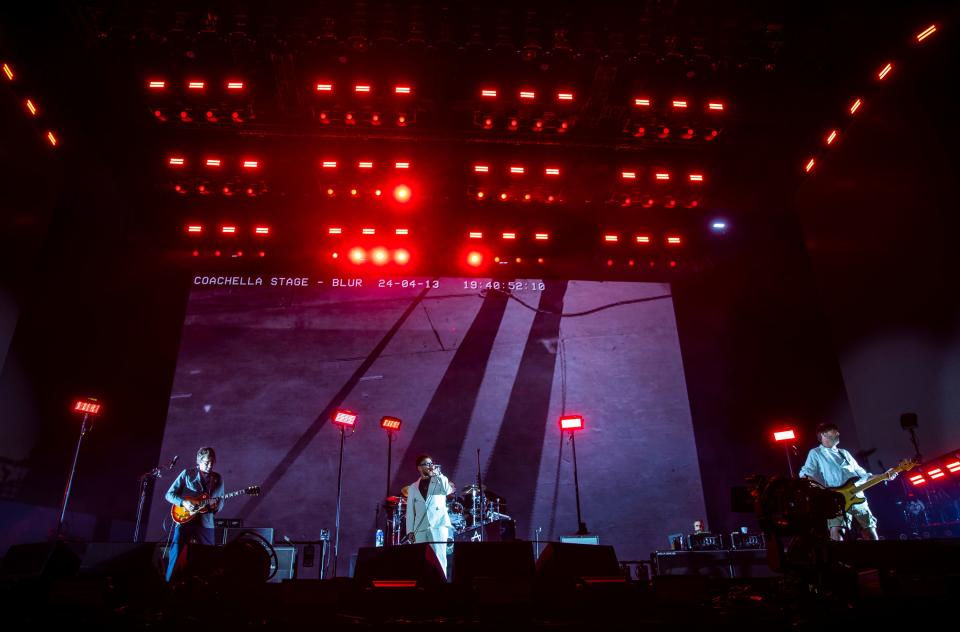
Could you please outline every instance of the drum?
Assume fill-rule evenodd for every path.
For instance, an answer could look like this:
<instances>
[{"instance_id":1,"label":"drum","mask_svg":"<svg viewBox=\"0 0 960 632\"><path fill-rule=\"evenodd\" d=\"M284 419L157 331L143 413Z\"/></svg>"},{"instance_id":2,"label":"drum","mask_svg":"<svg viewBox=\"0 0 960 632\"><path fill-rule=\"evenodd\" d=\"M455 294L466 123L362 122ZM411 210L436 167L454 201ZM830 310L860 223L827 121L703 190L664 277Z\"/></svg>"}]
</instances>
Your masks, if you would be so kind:
<instances>
[{"instance_id":1,"label":"drum","mask_svg":"<svg viewBox=\"0 0 960 632\"><path fill-rule=\"evenodd\" d=\"M447 500L447 504L448 514L454 530L459 532L466 528L466 518L464 506L455 496Z\"/></svg>"}]
</instances>

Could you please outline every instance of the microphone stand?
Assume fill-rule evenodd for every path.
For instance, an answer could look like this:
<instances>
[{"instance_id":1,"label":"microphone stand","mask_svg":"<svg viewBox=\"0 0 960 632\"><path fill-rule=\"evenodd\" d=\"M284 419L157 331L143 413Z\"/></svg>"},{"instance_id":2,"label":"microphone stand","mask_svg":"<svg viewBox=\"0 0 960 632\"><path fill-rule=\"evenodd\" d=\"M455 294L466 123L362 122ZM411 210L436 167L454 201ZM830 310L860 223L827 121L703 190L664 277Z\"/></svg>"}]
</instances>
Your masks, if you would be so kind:
<instances>
[{"instance_id":1,"label":"microphone stand","mask_svg":"<svg viewBox=\"0 0 960 632\"><path fill-rule=\"evenodd\" d=\"M483 530L485 513L485 492L482 483L482 478L480 458L480 449L477 449L477 459L478 469L477 476L479 500L478 507L480 528L478 532L480 536L479 541L483 542L484 536Z\"/></svg>"},{"instance_id":2,"label":"microphone stand","mask_svg":"<svg viewBox=\"0 0 960 632\"><path fill-rule=\"evenodd\" d=\"M133 538L133 543L142 543L144 534L141 531L143 515L145 508L149 490L151 486L151 482L162 477L162 470L160 465L138 477L139 491L139 496ZM170 469L176 462L176 457L167 468Z\"/></svg>"}]
</instances>

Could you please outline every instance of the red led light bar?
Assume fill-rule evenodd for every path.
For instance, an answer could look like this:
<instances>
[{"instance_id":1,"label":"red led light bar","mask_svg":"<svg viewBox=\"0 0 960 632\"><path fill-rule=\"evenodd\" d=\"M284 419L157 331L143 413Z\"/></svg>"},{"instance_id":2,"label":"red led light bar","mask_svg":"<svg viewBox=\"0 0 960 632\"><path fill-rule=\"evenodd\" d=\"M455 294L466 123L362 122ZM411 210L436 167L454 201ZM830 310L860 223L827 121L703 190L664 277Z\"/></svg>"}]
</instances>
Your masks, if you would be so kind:
<instances>
[{"instance_id":1,"label":"red led light bar","mask_svg":"<svg viewBox=\"0 0 960 632\"><path fill-rule=\"evenodd\" d=\"M471 231L468 235L470 239L482 239L483 237L483 233L478 231Z\"/></svg>"},{"instance_id":2,"label":"red led light bar","mask_svg":"<svg viewBox=\"0 0 960 632\"><path fill-rule=\"evenodd\" d=\"M724 104L721 102L709 102L708 105L708 109L712 111L724 111Z\"/></svg>"},{"instance_id":3,"label":"red led light bar","mask_svg":"<svg viewBox=\"0 0 960 632\"><path fill-rule=\"evenodd\" d=\"M574 97L573 93L563 92L557 94L557 99L560 101L573 101Z\"/></svg>"},{"instance_id":4,"label":"red led light bar","mask_svg":"<svg viewBox=\"0 0 960 632\"><path fill-rule=\"evenodd\" d=\"M647 244L651 243L651 237L648 235L640 235L636 236L636 242L642 244Z\"/></svg>"},{"instance_id":5,"label":"red led light bar","mask_svg":"<svg viewBox=\"0 0 960 632\"><path fill-rule=\"evenodd\" d=\"M14 81L14 73L11 67L5 62L2 66L3 71L5 75L9 81Z\"/></svg>"},{"instance_id":6,"label":"red led light bar","mask_svg":"<svg viewBox=\"0 0 960 632\"><path fill-rule=\"evenodd\" d=\"M354 88L355 93L371 93L371 85L355 85Z\"/></svg>"},{"instance_id":7,"label":"red led light bar","mask_svg":"<svg viewBox=\"0 0 960 632\"><path fill-rule=\"evenodd\" d=\"M561 169L557 168L547 167L549 168L545 168L545 175L550 176L559 176L560 174L560 170Z\"/></svg>"},{"instance_id":8,"label":"red led light bar","mask_svg":"<svg viewBox=\"0 0 960 632\"><path fill-rule=\"evenodd\" d=\"M892 70L893 68L891 63L887 63L878 73L878 80L884 80Z\"/></svg>"},{"instance_id":9,"label":"red led light bar","mask_svg":"<svg viewBox=\"0 0 960 632\"><path fill-rule=\"evenodd\" d=\"M251 169L255 169L259 167L259 163L258 160L245 160L243 163L243 167L246 168Z\"/></svg>"},{"instance_id":10,"label":"red led light bar","mask_svg":"<svg viewBox=\"0 0 960 632\"><path fill-rule=\"evenodd\" d=\"M363 228L361 232L362 232L363 235L375 235L376 233L376 229L374 228Z\"/></svg>"},{"instance_id":11,"label":"red led light bar","mask_svg":"<svg viewBox=\"0 0 960 632\"><path fill-rule=\"evenodd\" d=\"M328 229L328 234L333 235L338 235L342 234L343 230L342 228L336 227L331 227L329 228Z\"/></svg>"},{"instance_id":12,"label":"red led light bar","mask_svg":"<svg viewBox=\"0 0 960 632\"><path fill-rule=\"evenodd\" d=\"M188 88L194 90L201 90L205 88L205 81L189 81L188 84Z\"/></svg>"},{"instance_id":13,"label":"red led light bar","mask_svg":"<svg viewBox=\"0 0 960 632\"><path fill-rule=\"evenodd\" d=\"M331 169L337 168L337 162L335 161L323 161L322 163L322 167L324 168Z\"/></svg>"},{"instance_id":14,"label":"red led light bar","mask_svg":"<svg viewBox=\"0 0 960 632\"><path fill-rule=\"evenodd\" d=\"M520 99L527 100L532 100L536 98L536 93L533 91L520 91Z\"/></svg>"},{"instance_id":15,"label":"red led light bar","mask_svg":"<svg viewBox=\"0 0 960 632\"><path fill-rule=\"evenodd\" d=\"M549 240L549 234L547 233L535 233L535 240L545 241Z\"/></svg>"},{"instance_id":16,"label":"red led light bar","mask_svg":"<svg viewBox=\"0 0 960 632\"><path fill-rule=\"evenodd\" d=\"M395 86L394 90L395 94L402 94L406 95L411 94L412 90L410 86Z\"/></svg>"},{"instance_id":17,"label":"red led light bar","mask_svg":"<svg viewBox=\"0 0 960 632\"><path fill-rule=\"evenodd\" d=\"M678 109L687 108L688 104L687 101L683 100L674 100L673 99L672 104L673 107Z\"/></svg>"},{"instance_id":18,"label":"red led light bar","mask_svg":"<svg viewBox=\"0 0 960 632\"><path fill-rule=\"evenodd\" d=\"M57 146L58 142L57 138L56 137L53 133L52 131L48 131L46 135L46 137L51 146Z\"/></svg>"},{"instance_id":19,"label":"red led light bar","mask_svg":"<svg viewBox=\"0 0 960 632\"><path fill-rule=\"evenodd\" d=\"M677 236L668 236L667 239L667 243L670 245L679 245L683 242L682 241L681 237Z\"/></svg>"},{"instance_id":20,"label":"red led light bar","mask_svg":"<svg viewBox=\"0 0 960 632\"><path fill-rule=\"evenodd\" d=\"M516 239L516 233L514 232L503 232L502 235L502 239L507 240L512 240Z\"/></svg>"},{"instance_id":21,"label":"red led light bar","mask_svg":"<svg viewBox=\"0 0 960 632\"><path fill-rule=\"evenodd\" d=\"M511 166L510 169L510 173L513 174L524 174L526 169L522 166Z\"/></svg>"},{"instance_id":22,"label":"red led light bar","mask_svg":"<svg viewBox=\"0 0 960 632\"><path fill-rule=\"evenodd\" d=\"M604 240L605 242L614 243L619 242L619 235L615 234L605 234L604 236Z\"/></svg>"},{"instance_id":23,"label":"red led light bar","mask_svg":"<svg viewBox=\"0 0 960 632\"><path fill-rule=\"evenodd\" d=\"M358 163L358 168L363 169L372 169L373 167L373 162L371 161L362 161Z\"/></svg>"},{"instance_id":24,"label":"red led light bar","mask_svg":"<svg viewBox=\"0 0 960 632\"><path fill-rule=\"evenodd\" d=\"M164 89L166 86L166 82L163 80L150 80L148 83L148 87L151 89Z\"/></svg>"},{"instance_id":25,"label":"red led light bar","mask_svg":"<svg viewBox=\"0 0 960 632\"><path fill-rule=\"evenodd\" d=\"M634 101L635 106L644 107L649 107L651 104L651 100L647 98L635 98Z\"/></svg>"},{"instance_id":26,"label":"red led light bar","mask_svg":"<svg viewBox=\"0 0 960 632\"><path fill-rule=\"evenodd\" d=\"M856 113L860 108L862 104L862 100L858 98L852 104L849 109L851 115Z\"/></svg>"},{"instance_id":27,"label":"red led light bar","mask_svg":"<svg viewBox=\"0 0 960 632\"><path fill-rule=\"evenodd\" d=\"M203 229L204 228L200 225L188 225L187 228L187 232L193 234L197 234L202 233Z\"/></svg>"},{"instance_id":28,"label":"red led light bar","mask_svg":"<svg viewBox=\"0 0 960 632\"><path fill-rule=\"evenodd\" d=\"M395 162L395 169L409 169L410 167L410 163L408 162Z\"/></svg>"},{"instance_id":29,"label":"red led light bar","mask_svg":"<svg viewBox=\"0 0 960 632\"><path fill-rule=\"evenodd\" d=\"M230 225L229 225L222 226L221 231L224 234L235 234L237 230L236 226Z\"/></svg>"},{"instance_id":30,"label":"red led light bar","mask_svg":"<svg viewBox=\"0 0 960 632\"><path fill-rule=\"evenodd\" d=\"M921 42L933 34L937 31L936 25L932 25L917 35L916 39L918 43Z\"/></svg>"},{"instance_id":31,"label":"red led light bar","mask_svg":"<svg viewBox=\"0 0 960 632\"><path fill-rule=\"evenodd\" d=\"M221 165L221 160L219 159L207 159L205 162L206 166L211 167L220 167Z\"/></svg>"},{"instance_id":32,"label":"red led light bar","mask_svg":"<svg viewBox=\"0 0 960 632\"><path fill-rule=\"evenodd\" d=\"M498 94L497 89L481 89L481 97L488 98L496 98Z\"/></svg>"},{"instance_id":33,"label":"red led light bar","mask_svg":"<svg viewBox=\"0 0 960 632\"><path fill-rule=\"evenodd\" d=\"M670 174L665 172L660 172L655 174L655 176L656 180L661 181L666 181L670 180Z\"/></svg>"},{"instance_id":34,"label":"red led light bar","mask_svg":"<svg viewBox=\"0 0 960 632\"><path fill-rule=\"evenodd\" d=\"M400 236L404 236L409 235L409 229L401 228L396 228L395 231L395 235Z\"/></svg>"},{"instance_id":35,"label":"red led light bar","mask_svg":"<svg viewBox=\"0 0 960 632\"><path fill-rule=\"evenodd\" d=\"M255 228L255 234L260 235L269 235L270 233L270 228L265 226L259 226Z\"/></svg>"},{"instance_id":36,"label":"red led light bar","mask_svg":"<svg viewBox=\"0 0 960 632\"><path fill-rule=\"evenodd\" d=\"M634 172L628 171L624 171L622 172L621 173L621 178L627 180L631 180L636 179L636 173Z\"/></svg>"},{"instance_id":37,"label":"red led light bar","mask_svg":"<svg viewBox=\"0 0 960 632\"><path fill-rule=\"evenodd\" d=\"M703 182L705 177L701 174L689 174L689 180L692 182Z\"/></svg>"},{"instance_id":38,"label":"red led light bar","mask_svg":"<svg viewBox=\"0 0 960 632\"><path fill-rule=\"evenodd\" d=\"M244 83L240 81L231 81L227 83L227 90L242 90L244 87Z\"/></svg>"},{"instance_id":39,"label":"red led light bar","mask_svg":"<svg viewBox=\"0 0 960 632\"><path fill-rule=\"evenodd\" d=\"M832 130L829 134L826 139L826 144L829 145L835 140L838 134L836 130Z\"/></svg>"},{"instance_id":40,"label":"red led light bar","mask_svg":"<svg viewBox=\"0 0 960 632\"><path fill-rule=\"evenodd\" d=\"M316 86L316 92L333 92L333 84L327 83L318 83Z\"/></svg>"},{"instance_id":41,"label":"red led light bar","mask_svg":"<svg viewBox=\"0 0 960 632\"><path fill-rule=\"evenodd\" d=\"M814 167L815 165L815 159L811 158L805 165L804 167L805 171L809 173Z\"/></svg>"}]
</instances>

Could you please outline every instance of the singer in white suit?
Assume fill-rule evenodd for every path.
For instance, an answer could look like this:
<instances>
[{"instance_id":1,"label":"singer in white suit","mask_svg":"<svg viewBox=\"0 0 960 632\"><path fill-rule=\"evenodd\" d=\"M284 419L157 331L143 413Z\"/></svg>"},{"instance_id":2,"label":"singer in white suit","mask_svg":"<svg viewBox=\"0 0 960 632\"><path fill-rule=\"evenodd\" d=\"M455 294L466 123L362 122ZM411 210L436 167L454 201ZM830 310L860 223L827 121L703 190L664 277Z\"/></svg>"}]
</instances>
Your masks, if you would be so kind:
<instances>
[{"instance_id":1,"label":"singer in white suit","mask_svg":"<svg viewBox=\"0 0 960 632\"><path fill-rule=\"evenodd\" d=\"M419 455L416 460L420 478L408 488L406 520L407 541L414 543L430 543L445 574L447 573L447 542L452 526L447 509L446 497L454 492L455 488L451 481L441 473L439 464L435 464L429 455Z\"/></svg>"}]
</instances>

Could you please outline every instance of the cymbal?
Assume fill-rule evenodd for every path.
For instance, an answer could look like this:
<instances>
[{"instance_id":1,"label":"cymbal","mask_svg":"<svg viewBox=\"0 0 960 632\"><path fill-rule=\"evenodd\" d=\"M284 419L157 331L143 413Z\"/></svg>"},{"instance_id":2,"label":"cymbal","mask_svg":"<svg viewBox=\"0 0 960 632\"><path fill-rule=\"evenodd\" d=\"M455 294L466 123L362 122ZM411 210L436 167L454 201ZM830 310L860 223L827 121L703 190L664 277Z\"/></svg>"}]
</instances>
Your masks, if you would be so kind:
<instances>
[{"instance_id":1,"label":"cymbal","mask_svg":"<svg viewBox=\"0 0 960 632\"><path fill-rule=\"evenodd\" d=\"M480 488L476 485L471 485L463 489L464 492L472 491L473 492L479 491ZM487 487L485 484L483 487L483 491L487 491Z\"/></svg>"}]
</instances>

